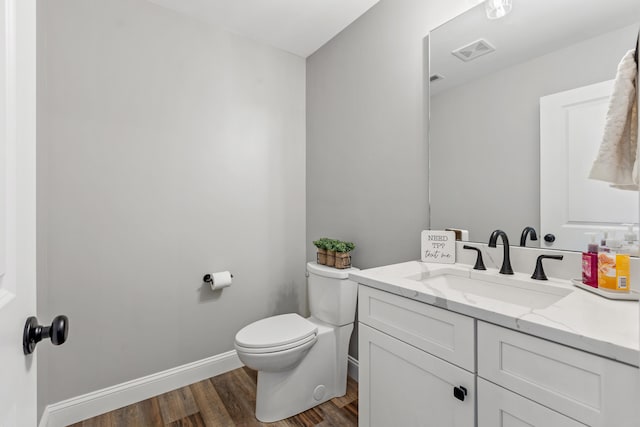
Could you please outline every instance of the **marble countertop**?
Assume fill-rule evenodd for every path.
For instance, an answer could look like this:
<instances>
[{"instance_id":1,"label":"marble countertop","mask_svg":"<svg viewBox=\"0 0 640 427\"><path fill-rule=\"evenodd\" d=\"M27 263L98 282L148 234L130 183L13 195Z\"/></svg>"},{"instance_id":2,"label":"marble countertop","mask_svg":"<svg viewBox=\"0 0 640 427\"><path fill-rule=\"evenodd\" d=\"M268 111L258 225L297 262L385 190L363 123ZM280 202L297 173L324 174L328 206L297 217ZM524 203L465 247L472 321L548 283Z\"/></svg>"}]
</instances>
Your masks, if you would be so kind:
<instances>
[{"instance_id":1,"label":"marble countertop","mask_svg":"<svg viewBox=\"0 0 640 427\"><path fill-rule=\"evenodd\" d=\"M640 304L636 301L610 300L573 286L570 281L551 278L543 283L547 289L558 289L558 300L547 306L539 308L524 307L515 299L511 302L495 299L489 296L450 287L433 285L429 278L444 274L492 282L506 286L507 280L516 281L533 289L542 283L520 272L510 276L500 275L497 270L476 271L463 264L429 264L416 261L351 272L349 277L358 283L442 308L478 319L576 348L635 366L640 365ZM508 289L505 294L518 290Z\"/></svg>"}]
</instances>

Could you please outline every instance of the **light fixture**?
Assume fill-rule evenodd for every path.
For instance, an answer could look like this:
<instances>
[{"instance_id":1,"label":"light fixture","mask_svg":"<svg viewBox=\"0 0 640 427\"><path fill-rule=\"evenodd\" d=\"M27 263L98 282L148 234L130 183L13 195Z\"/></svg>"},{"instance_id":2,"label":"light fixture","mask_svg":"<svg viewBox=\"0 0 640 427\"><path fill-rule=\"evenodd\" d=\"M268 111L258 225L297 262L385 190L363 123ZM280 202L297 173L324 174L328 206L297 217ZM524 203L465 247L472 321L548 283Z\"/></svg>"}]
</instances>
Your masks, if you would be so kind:
<instances>
[{"instance_id":1,"label":"light fixture","mask_svg":"<svg viewBox=\"0 0 640 427\"><path fill-rule=\"evenodd\" d=\"M487 18L492 19L498 19L503 17L507 15L511 11L512 7L512 0L485 0L485 7Z\"/></svg>"}]
</instances>

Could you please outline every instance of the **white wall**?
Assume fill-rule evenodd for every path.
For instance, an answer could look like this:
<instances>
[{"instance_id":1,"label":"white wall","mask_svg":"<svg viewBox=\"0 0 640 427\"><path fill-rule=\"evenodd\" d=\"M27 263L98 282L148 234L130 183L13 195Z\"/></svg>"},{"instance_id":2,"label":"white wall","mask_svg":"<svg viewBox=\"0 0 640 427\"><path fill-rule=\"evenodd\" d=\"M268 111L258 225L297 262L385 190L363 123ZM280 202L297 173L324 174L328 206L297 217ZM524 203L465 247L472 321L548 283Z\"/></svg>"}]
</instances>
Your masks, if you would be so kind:
<instances>
[{"instance_id":1,"label":"white wall","mask_svg":"<svg viewBox=\"0 0 640 427\"><path fill-rule=\"evenodd\" d=\"M51 0L39 2L39 195L40 315L43 322L62 312L70 317L69 342L58 348L42 351L40 406L231 350L236 330L257 319L283 312L305 311L305 62L301 58L212 28L141 0ZM234 286L216 295L200 282L204 273L229 269L235 276Z\"/></svg>"},{"instance_id":2,"label":"white wall","mask_svg":"<svg viewBox=\"0 0 640 427\"><path fill-rule=\"evenodd\" d=\"M355 241L358 245L353 258L357 267L371 267L419 257L419 233L428 222L428 175L427 146L423 130L425 120L422 89L422 40L431 30L470 6L467 0L382 0L359 19L307 59L307 238L308 259L315 259L315 251L310 241L321 236L333 236Z\"/></svg>"},{"instance_id":3,"label":"white wall","mask_svg":"<svg viewBox=\"0 0 640 427\"><path fill-rule=\"evenodd\" d=\"M425 114L423 107L422 70L423 66L422 41L429 31L471 6L471 2L464 0L383 0L307 59L307 259L315 259L315 249L309 242L323 236L353 240L358 246L353 255L354 266L366 268L419 258L419 235L428 223L428 151L423 129ZM350 352L353 356L357 354L356 337L354 333Z\"/></svg>"}]
</instances>

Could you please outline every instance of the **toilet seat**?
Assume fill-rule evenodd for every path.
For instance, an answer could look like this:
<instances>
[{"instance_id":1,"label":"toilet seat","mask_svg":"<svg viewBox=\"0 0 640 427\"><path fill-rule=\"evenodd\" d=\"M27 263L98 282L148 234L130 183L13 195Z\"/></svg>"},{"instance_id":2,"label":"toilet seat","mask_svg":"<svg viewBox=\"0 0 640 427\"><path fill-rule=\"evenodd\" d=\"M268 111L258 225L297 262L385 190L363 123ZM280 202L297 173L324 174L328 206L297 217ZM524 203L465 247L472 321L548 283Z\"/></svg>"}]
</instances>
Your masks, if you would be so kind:
<instances>
[{"instance_id":1,"label":"toilet seat","mask_svg":"<svg viewBox=\"0 0 640 427\"><path fill-rule=\"evenodd\" d=\"M256 348L245 347L240 345L236 342L236 350L241 351L245 353L252 354L264 354L284 351L287 350L294 349L297 347L303 346L308 343L317 340L317 336L315 334L307 337L300 341L279 346Z\"/></svg>"},{"instance_id":2,"label":"toilet seat","mask_svg":"<svg viewBox=\"0 0 640 427\"><path fill-rule=\"evenodd\" d=\"M245 327L238 332L235 339L236 348L244 352L254 354L271 353L290 349L304 345L314 340L315 342L318 329L316 325L309 321L294 313L279 315L257 321Z\"/></svg>"}]
</instances>

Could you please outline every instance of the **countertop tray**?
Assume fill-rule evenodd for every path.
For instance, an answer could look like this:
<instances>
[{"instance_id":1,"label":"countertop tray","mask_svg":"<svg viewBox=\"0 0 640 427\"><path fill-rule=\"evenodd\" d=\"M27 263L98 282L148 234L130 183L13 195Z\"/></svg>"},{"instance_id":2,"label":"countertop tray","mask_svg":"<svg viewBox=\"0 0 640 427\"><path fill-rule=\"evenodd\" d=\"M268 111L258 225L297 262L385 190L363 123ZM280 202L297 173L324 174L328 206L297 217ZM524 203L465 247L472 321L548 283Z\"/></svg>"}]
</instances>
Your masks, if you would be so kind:
<instances>
[{"instance_id":1,"label":"countertop tray","mask_svg":"<svg viewBox=\"0 0 640 427\"><path fill-rule=\"evenodd\" d=\"M631 293L616 292L608 291L597 288L592 287L584 284L581 279L571 279L573 285L577 287L588 291L608 299L617 300L636 301L640 300L640 294L629 292Z\"/></svg>"}]
</instances>

